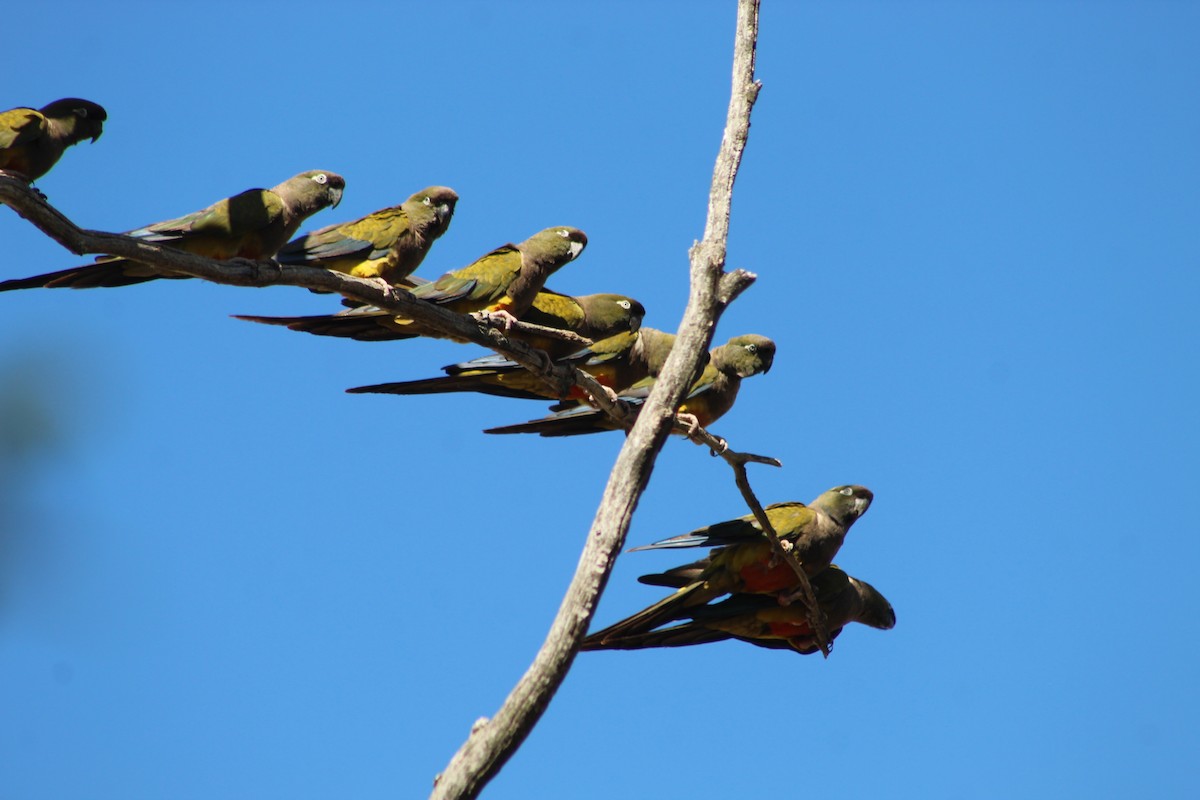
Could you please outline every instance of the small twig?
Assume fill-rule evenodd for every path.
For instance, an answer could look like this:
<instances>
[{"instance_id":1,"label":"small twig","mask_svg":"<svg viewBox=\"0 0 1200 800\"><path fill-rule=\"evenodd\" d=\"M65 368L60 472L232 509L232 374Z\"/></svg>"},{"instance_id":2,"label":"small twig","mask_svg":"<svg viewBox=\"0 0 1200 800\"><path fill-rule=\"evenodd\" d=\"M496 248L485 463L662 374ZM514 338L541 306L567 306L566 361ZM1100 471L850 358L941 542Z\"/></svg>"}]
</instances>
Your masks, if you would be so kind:
<instances>
[{"instance_id":1,"label":"small twig","mask_svg":"<svg viewBox=\"0 0 1200 800\"><path fill-rule=\"evenodd\" d=\"M782 468L782 464L777 458L738 452L729 448L726 440L714 436L702 427L688 435L692 441L709 447L711 455L722 458L733 470L736 483L744 499L771 545L775 554L789 565L795 573L803 595L807 614L823 656L828 658L830 651L826 617L815 597L809 578L802 565L790 548L784 546L749 483L746 463L758 463ZM676 430L686 430L686 425L676 420Z\"/></svg>"},{"instance_id":2,"label":"small twig","mask_svg":"<svg viewBox=\"0 0 1200 800\"><path fill-rule=\"evenodd\" d=\"M830 653L829 640L825 615L817 601L809 579L802 565L790 548L784 546L749 484L745 463L759 458L741 458L739 454L731 454L727 451L721 455L733 469L736 483L764 534L771 543L773 551L789 565L795 573L802 590L808 618L823 656L827 659Z\"/></svg>"}]
</instances>

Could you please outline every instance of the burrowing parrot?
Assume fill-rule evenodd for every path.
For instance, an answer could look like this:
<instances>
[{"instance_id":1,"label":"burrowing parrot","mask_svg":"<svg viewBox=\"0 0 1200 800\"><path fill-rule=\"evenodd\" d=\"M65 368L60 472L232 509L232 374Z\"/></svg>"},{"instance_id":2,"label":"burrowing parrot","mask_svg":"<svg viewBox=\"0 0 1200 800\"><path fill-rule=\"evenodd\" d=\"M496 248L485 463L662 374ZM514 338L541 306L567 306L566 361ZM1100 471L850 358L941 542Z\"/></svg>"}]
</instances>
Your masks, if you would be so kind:
<instances>
[{"instance_id":1,"label":"burrowing parrot","mask_svg":"<svg viewBox=\"0 0 1200 800\"><path fill-rule=\"evenodd\" d=\"M21 107L0 112L0 170L16 173L29 182L33 182L45 175L59 160L67 148L86 139L95 142L101 135L107 115L105 109L96 103L76 98L64 98L50 103L39 110Z\"/></svg>"},{"instance_id":2,"label":"burrowing parrot","mask_svg":"<svg viewBox=\"0 0 1200 800\"><path fill-rule=\"evenodd\" d=\"M689 533L633 549L639 550L697 547L718 547L706 559L654 576L645 576L642 582L680 586L675 593L607 629L606 636L621 636L642 633L686 616L689 609L706 603L726 593L758 594L781 596L789 603L797 591L798 579L790 564L775 555L770 544L752 514L697 529ZM782 541L787 542L809 577L829 566L842 544L849 529L869 508L874 495L863 486L847 485L827 490L808 505L795 501L772 504L764 509L771 524Z\"/></svg>"},{"instance_id":3,"label":"burrowing parrot","mask_svg":"<svg viewBox=\"0 0 1200 800\"><path fill-rule=\"evenodd\" d=\"M602 339L622 331L636 329L645 313L642 305L632 298L616 294L595 294L575 297L544 289L536 294L530 308L521 316L524 322L569 331L591 340ZM417 338L412 321L371 305L363 305L333 314L289 317L237 315L238 319L280 326L317 335L351 338L360 341L392 341ZM545 351L554 359L579 349L580 344L535 333L520 332L514 329L507 334Z\"/></svg>"},{"instance_id":4,"label":"burrowing parrot","mask_svg":"<svg viewBox=\"0 0 1200 800\"><path fill-rule=\"evenodd\" d=\"M732 338L729 342L710 351L710 360L698 379L692 384L678 408L678 414L689 416L697 425L707 426L727 412L733 405L743 378L769 372L777 348L771 339L757 335L745 335ZM487 429L484 433L495 434L536 433L545 437L572 436L619 429L618 424L602 411L592 406L572 404L557 407L554 414L524 423ZM617 395L638 410L654 385L654 378L645 378Z\"/></svg>"},{"instance_id":5,"label":"burrowing parrot","mask_svg":"<svg viewBox=\"0 0 1200 800\"><path fill-rule=\"evenodd\" d=\"M692 607L681 613L680 618L689 618L691 622L639 633L621 634L612 632L622 623L589 636L582 645L583 650L614 649L632 649L685 646L732 639L742 640L765 648L793 650L802 654L815 653L820 649L803 604L780 605L776 598L763 595L735 594L726 600ZM840 634L845 625L856 622L884 630L894 627L896 618L893 608L886 598L871 585L848 575L836 566L829 566L812 577L812 584L817 603L824 614L830 642Z\"/></svg>"},{"instance_id":6,"label":"burrowing parrot","mask_svg":"<svg viewBox=\"0 0 1200 800\"><path fill-rule=\"evenodd\" d=\"M387 383L348 389L348 393L427 394L453 392L474 392L497 396L527 399L560 399L551 387L516 363L501 356L489 356L445 367L446 376L422 380ZM600 383L617 392L648 376L658 375L674 341L675 336L648 327L611 336L556 360L558 364L574 366L591 375ZM585 397L578 389L573 388L563 399Z\"/></svg>"},{"instance_id":7,"label":"burrowing parrot","mask_svg":"<svg viewBox=\"0 0 1200 800\"><path fill-rule=\"evenodd\" d=\"M300 174L270 189L252 189L220 201L192 214L129 231L127 235L199 255L222 260L237 258L268 259L292 236L307 217L327 207L337 206L346 183L341 176L327 171L308 171ZM94 263L48 274L0 282L0 291L38 287L55 288L83 288L124 286L162 278L186 278L191 276L164 273L151 266L121 258L103 256Z\"/></svg>"},{"instance_id":8,"label":"burrowing parrot","mask_svg":"<svg viewBox=\"0 0 1200 800\"><path fill-rule=\"evenodd\" d=\"M488 253L465 267L445 274L435 281L416 285L410 290L414 297L463 314L475 313L488 318L498 318L506 324L527 312L549 275L578 256L587 244L587 236L577 228L555 227L543 230L519 244L507 244ZM324 335L341 335L358 338L363 329L357 322L352 326L341 321L348 317L368 317L372 320L367 329L379 324L403 333L385 336L390 339L430 336L441 337L440 333L426 329L416 321L399 316L391 316L371 306L361 306L335 315L285 318L238 315L240 319L268 324L275 324ZM353 328L357 333L329 332L331 323L334 327Z\"/></svg>"},{"instance_id":9,"label":"burrowing parrot","mask_svg":"<svg viewBox=\"0 0 1200 800\"><path fill-rule=\"evenodd\" d=\"M432 185L412 195L401 205L381 209L354 221L328 226L293 239L279 249L276 259L280 264L322 267L362 278L378 278L390 284L399 284L418 268L434 243L449 227L459 197L451 188Z\"/></svg>"}]
</instances>

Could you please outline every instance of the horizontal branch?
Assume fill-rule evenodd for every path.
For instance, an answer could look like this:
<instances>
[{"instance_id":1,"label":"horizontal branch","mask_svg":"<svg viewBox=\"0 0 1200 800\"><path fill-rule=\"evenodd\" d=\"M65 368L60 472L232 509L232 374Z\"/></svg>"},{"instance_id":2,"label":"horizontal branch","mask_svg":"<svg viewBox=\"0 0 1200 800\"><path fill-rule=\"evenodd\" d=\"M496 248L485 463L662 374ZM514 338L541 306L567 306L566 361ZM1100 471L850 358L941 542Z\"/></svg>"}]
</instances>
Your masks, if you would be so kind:
<instances>
[{"instance_id":1,"label":"horizontal branch","mask_svg":"<svg viewBox=\"0 0 1200 800\"><path fill-rule=\"evenodd\" d=\"M459 314L418 299L404 289L316 267L281 265L272 260L254 261L246 259L216 260L122 234L81 229L21 180L0 171L0 201L75 255L106 255L130 259L169 273L183 274L221 284L252 287L284 285L337 293L362 304L373 305L454 338L469 341L500 353L542 378L558 390L575 385L594 398L597 406L620 422L630 417L625 406L612 401L602 386L591 376L575 368L554 364L540 351L519 340L506 336L498 327L468 315ZM573 333L516 322L512 328L589 342Z\"/></svg>"}]
</instances>

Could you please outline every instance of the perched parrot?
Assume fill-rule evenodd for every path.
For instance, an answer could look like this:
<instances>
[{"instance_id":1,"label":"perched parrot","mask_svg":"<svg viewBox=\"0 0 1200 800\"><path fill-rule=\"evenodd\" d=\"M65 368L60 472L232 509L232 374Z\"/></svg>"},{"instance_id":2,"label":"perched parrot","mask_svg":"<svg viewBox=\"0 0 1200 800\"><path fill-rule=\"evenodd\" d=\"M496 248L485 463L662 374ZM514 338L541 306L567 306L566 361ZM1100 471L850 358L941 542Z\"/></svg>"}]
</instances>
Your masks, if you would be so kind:
<instances>
[{"instance_id":1,"label":"perched parrot","mask_svg":"<svg viewBox=\"0 0 1200 800\"><path fill-rule=\"evenodd\" d=\"M588 650L687 646L736 638L765 648L793 650L802 654L812 654L820 649L803 604L780 605L776 598L762 595L735 594L726 600L692 607L681 613L679 618L689 618L691 622L660 629L622 635L613 632L621 623L586 638L581 649ZM825 615L830 642L840 634L845 625L856 622L883 630L892 629L896 621L894 610L886 598L871 585L848 575L836 566L829 566L812 577L812 584L817 603Z\"/></svg>"},{"instance_id":2,"label":"perched parrot","mask_svg":"<svg viewBox=\"0 0 1200 800\"><path fill-rule=\"evenodd\" d=\"M458 196L451 188L440 186L431 186L410 196L403 204L382 209L354 221L328 226L293 239L279 249L276 259L280 264L321 267L362 278L379 278L390 284L400 284L419 266L435 242L449 227Z\"/></svg>"},{"instance_id":3,"label":"perched parrot","mask_svg":"<svg viewBox=\"0 0 1200 800\"><path fill-rule=\"evenodd\" d=\"M95 103L77 98L65 98L50 103L39 110L21 107L0 112L0 170L17 173L28 181L33 182L45 175L59 160L67 148L86 139L94 142L101 136L104 122L107 118L106 109Z\"/></svg>"},{"instance_id":4,"label":"perched parrot","mask_svg":"<svg viewBox=\"0 0 1200 800\"><path fill-rule=\"evenodd\" d=\"M602 339L622 331L636 329L645 313L644 306L631 298L616 294L595 294L574 297L544 289L536 294L530 308L521 317L523 322L570 331L590 340ZM290 317L236 315L238 319L280 326L317 335L350 338L361 341L393 341L415 338L422 334L413 332L416 327L410 320L368 304L333 314ZM554 359L579 349L579 344L538 334L512 330L508 335L545 351Z\"/></svg>"},{"instance_id":5,"label":"perched parrot","mask_svg":"<svg viewBox=\"0 0 1200 800\"><path fill-rule=\"evenodd\" d=\"M348 389L348 393L427 394L453 392L474 392L497 396L527 399L555 399L560 397L540 379L513 361L495 355L445 367L446 376L422 380L387 383ZM649 328L641 328L608 337L557 360L558 364L574 366L591 375L603 385L618 392L647 377L658 375L676 336ZM580 390L574 388L561 399L584 397Z\"/></svg>"},{"instance_id":6,"label":"perched parrot","mask_svg":"<svg viewBox=\"0 0 1200 800\"><path fill-rule=\"evenodd\" d=\"M633 550L697 547L719 547L705 559L658 575L644 576L642 582L679 587L674 594L614 625L605 632L606 637L643 633L688 615L689 610L727 593L787 596L797 590L798 578L788 563L774 554L772 546L751 514L739 518L704 527L683 535L660 541ZM851 526L870 506L873 496L864 486L846 485L830 489L807 505L795 501L772 504L764 510L778 536L792 546L792 551L810 578L830 565Z\"/></svg>"},{"instance_id":7,"label":"perched parrot","mask_svg":"<svg viewBox=\"0 0 1200 800\"><path fill-rule=\"evenodd\" d=\"M678 409L679 414L692 416L698 425L706 427L729 410L735 402L741 379L769 371L775 354L776 344L768 338L756 335L745 335L732 338L729 342L710 351L710 359L700 376L691 386ZM524 423L488 429L483 432L493 434L536 433L545 437L571 436L621 429L605 412L590 406L570 403L553 407L552 415ZM655 379L648 377L619 393L618 397L638 409L646 401Z\"/></svg>"},{"instance_id":8,"label":"perched parrot","mask_svg":"<svg viewBox=\"0 0 1200 800\"><path fill-rule=\"evenodd\" d=\"M128 232L130 236L215 259L269 259L291 237L306 218L327 207L337 206L346 183L341 176L328 171L309 171L298 175L270 189L251 189L180 218L157 223ZM55 288L85 288L125 286L161 278L181 279L191 276L164 273L151 266L121 258L103 256L94 263L48 274L0 282L0 291L38 287Z\"/></svg>"},{"instance_id":9,"label":"perched parrot","mask_svg":"<svg viewBox=\"0 0 1200 800\"><path fill-rule=\"evenodd\" d=\"M529 310L549 275L578 256L587 244L584 232L567 226L544 229L520 244L507 244L488 253L465 267L445 274L435 281L418 283L410 290L413 296L463 314L477 313L489 318L497 317L506 322L519 318ZM414 320L392 315L371 306L360 306L337 314L312 317L269 317L238 315L239 319L267 324L283 325L295 330L353 338L401 339L416 336L442 337L438 332L426 329ZM393 329L397 333L371 337L372 330L376 325ZM362 317L369 317L372 321L363 328ZM350 317L356 318L353 324L341 321Z\"/></svg>"}]
</instances>

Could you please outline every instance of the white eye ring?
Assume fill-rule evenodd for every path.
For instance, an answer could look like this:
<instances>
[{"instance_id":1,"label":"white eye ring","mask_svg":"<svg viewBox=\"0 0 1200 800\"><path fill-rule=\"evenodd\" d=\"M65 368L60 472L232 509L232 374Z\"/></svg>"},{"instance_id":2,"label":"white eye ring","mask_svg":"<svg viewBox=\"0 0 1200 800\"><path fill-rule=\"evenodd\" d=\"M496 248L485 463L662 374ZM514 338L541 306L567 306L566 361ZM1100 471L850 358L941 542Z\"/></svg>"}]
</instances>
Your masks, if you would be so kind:
<instances>
[{"instance_id":1,"label":"white eye ring","mask_svg":"<svg viewBox=\"0 0 1200 800\"><path fill-rule=\"evenodd\" d=\"M757 353L757 345L751 343L745 345L745 349L750 353L753 354Z\"/></svg>"},{"instance_id":2,"label":"white eye ring","mask_svg":"<svg viewBox=\"0 0 1200 800\"><path fill-rule=\"evenodd\" d=\"M313 176L313 180L317 183L323 185L327 183L328 179L327 175L321 173Z\"/></svg>"},{"instance_id":3,"label":"white eye ring","mask_svg":"<svg viewBox=\"0 0 1200 800\"><path fill-rule=\"evenodd\" d=\"M423 200L423 204L427 206L431 206L432 205L432 201L430 197L426 196Z\"/></svg>"},{"instance_id":4,"label":"white eye ring","mask_svg":"<svg viewBox=\"0 0 1200 800\"><path fill-rule=\"evenodd\" d=\"M846 486L848 487L843 487L840 491L841 494L848 497L853 495L854 491L852 487Z\"/></svg>"},{"instance_id":5,"label":"white eye ring","mask_svg":"<svg viewBox=\"0 0 1200 800\"><path fill-rule=\"evenodd\" d=\"M631 302L623 300L622 301L618 301L618 305L624 309L629 310L631 307Z\"/></svg>"},{"instance_id":6,"label":"white eye ring","mask_svg":"<svg viewBox=\"0 0 1200 800\"><path fill-rule=\"evenodd\" d=\"M564 238L569 238L570 234L569 230L564 229L560 229L557 234Z\"/></svg>"},{"instance_id":7,"label":"white eye ring","mask_svg":"<svg viewBox=\"0 0 1200 800\"><path fill-rule=\"evenodd\" d=\"M73 112L81 118L87 118L88 112L86 108L80 107L82 108L75 109Z\"/></svg>"}]
</instances>

